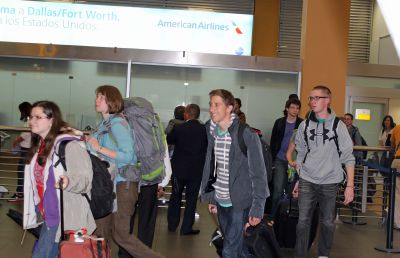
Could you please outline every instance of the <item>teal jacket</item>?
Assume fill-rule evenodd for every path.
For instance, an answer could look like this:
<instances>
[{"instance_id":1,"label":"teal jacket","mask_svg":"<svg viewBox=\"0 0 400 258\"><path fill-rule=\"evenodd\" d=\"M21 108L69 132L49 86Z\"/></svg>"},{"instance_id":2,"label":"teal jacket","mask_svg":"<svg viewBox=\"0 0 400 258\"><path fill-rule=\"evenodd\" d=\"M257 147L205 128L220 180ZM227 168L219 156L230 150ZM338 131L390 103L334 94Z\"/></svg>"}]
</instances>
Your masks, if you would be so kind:
<instances>
[{"instance_id":1,"label":"teal jacket","mask_svg":"<svg viewBox=\"0 0 400 258\"><path fill-rule=\"evenodd\" d=\"M131 129L129 125L126 120L122 117L118 115L114 114L110 114L109 119L101 121L96 130L91 136L94 137L99 141L100 145L104 147L112 150L116 152L117 154L115 159L102 155L102 158L112 163L115 163L118 168L120 168L130 164L135 164L137 161L137 159L134 148L134 140L131 133Z\"/></svg>"}]
</instances>

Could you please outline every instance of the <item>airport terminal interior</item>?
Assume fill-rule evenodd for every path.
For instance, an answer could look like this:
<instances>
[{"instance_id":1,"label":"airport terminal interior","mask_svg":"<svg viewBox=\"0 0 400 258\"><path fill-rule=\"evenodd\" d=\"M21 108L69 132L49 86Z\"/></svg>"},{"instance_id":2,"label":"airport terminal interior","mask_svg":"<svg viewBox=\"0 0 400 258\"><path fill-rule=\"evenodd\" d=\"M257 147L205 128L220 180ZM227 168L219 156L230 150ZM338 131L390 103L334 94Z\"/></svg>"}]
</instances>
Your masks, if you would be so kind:
<instances>
[{"instance_id":1,"label":"airport terminal interior","mask_svg":"<svg viewBox=\"0 0 400 258\"><path fill-rule=\"evenodd\" d=\"M51 23L36 25L26 25L24 15L51 16L51 4L58 5L59 10L75 10L64 14L66 19L76 19L85 8L116 8L114 13L134 10L129 8L190 11L231 14L228 26L234 26L241 45L244 41L246 27L237 21L250 18L252 35L246 47L231 46L236 39L228 37L222 45L212 49L194 51L168 48L146 48L146 44L153 46L155 41L167 43L167 39L154 39L140 46L109 47L114 36L104 35L104 47L93 40L89 43L76 43L81 34L68 34L72 44L35 41L30 41L34 33L26 33L26 39L22 39L23 30L14 38L8 34L5 40L0 36L0 257L15 258L30 257L35 237L7 216L10 209L23 212L23 201L10 201L15 193L19 153L11 147L13 140L24 130L17 105L24 101L52 100L60 106L65 121L75 128L89 131L96 128L102 117L95 111L95 89L101 85L112 85L118 88L124 97L136 96L145 98L152 103L164 126L173 118L175 106L193 104L200 105L200 122L209 121L209 91L219 88L230 90L240 100L249 125L260 130L262 138L269 144L275 119L283 116L284 104L290 94L297 94L302 102L301 117L309 110L306 102L312 71L305 69L316 54L302 51L302 34L305 30L305 8L309 8L308 15L312 15L312 4L327 13L320 1L328 4L330 0L266 0L196 1L146 0L98 1L0 1L0 30L17 28L20 19L29 32L49 29L46 36L58 34ZM334 100L333 108L339 117L349 112L355 115L354 123L359 129L370 148L367 159L382 155L382 150L377 149L382 120L387 115L391 115L396 123L400 125L400 65L393 34L386 23L378 0L351 0L349 5L337 0L348 9L349 37L344 61L346 69L342 71L333 65L337 60L326 51L329 75L314 74L319 80L334 84L340 77L343 85L333 85ZM390 210L390 177L367 167L357 167L356 172L356 198L354 205L345 207L338 203L333 246L330 258L367 258L400 257L400 229L387 229ZM201 234L184 236L167 231L167 206L171 188L169 184L165 195L159 202L157 221L153 249L169 258L219 257L210 241L217 224L216 218L208 212L206 203L198 202L194 229L199 229ZM114 14L93 17L97 26L116 22ZM189 23L164 22L162 26L188 29ZM293 248L281 248L284 257L294 257ZM310 257L317 257L317 239L310 248ZM336 14L325 18L332 22L344 13L338 9ZM118 257L118 246L112 244L112 257ZM131 36L135 33L122 26L122 33ZM179 40L170 44L181 46L185 40L175 35ZM206 41L195 46L199 48L211 43ZM13 12L25 8L28 12L24 14ZM314 61L314 69L324 60ZM214 23L209 23L213 31L218 30ZM68 23L78 31L79 24ZM86 25L85 31L95 28ZM47 7L33 9L42 4ZM213 16L205 16L201 19L209 19ZM222 52L228 49L233 53Z\"/></svg>"}]
</instances>

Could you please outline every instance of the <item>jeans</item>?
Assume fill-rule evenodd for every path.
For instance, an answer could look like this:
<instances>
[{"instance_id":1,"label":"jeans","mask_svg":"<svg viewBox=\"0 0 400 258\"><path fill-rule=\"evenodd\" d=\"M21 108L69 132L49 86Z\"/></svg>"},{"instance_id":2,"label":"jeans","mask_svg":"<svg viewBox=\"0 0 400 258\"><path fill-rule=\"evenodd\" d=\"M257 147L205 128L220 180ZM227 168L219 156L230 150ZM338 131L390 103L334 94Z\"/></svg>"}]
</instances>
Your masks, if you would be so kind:
<instances>
[{"instance_id":1,"label":"jeans","mask_svg":"<svg viewBox=\"0 0 400 258\"><path fill-rule=\"evenodd\" d=\"M299 219L297 227L296 235L295 258L304 258L308 257L308 246L312 216L317 203L319 204L320 222L320 230L319 239L318 256L324 256L328 257L331 249L335 227L334 223L335 215L336 197L339 184L315 184L302 179L299 180Z\"/></svg>"},{"instance_id":2,"label":"jeans","mask_svg":"<svg viewBox=\"0 0 400 258\"><path fill-rule=\"evenodd\" d=\"M287 161L276 158L275 163L275 171L273 175L273 189L271 203L271 213L269 217L272 219L274 219L276 215L278 207L279 202L283 194L283 189L287 188L288 182L288 177L287 173L288 167L288 163Z\"/></svg>"},{"instance_id":3,"label":"jeans","mask_svg":"<svg viewBox=\"0 0 400 258\"><path fill-rule=\"evenodd\" d=\"M58 254L58 242L55 241L56 235L59 225L57 225L52 227L48 227L45 222L44 222L41 229L40 236L35 247L33 251L32 258L57 258Z\"/></svg>"},{"instance_id":4,"label":"jeans","mask_svg":"<svg viewBox=\"0 0 400 258\"><path fill-rule=\"evenodd\" d=\"M232 207L223 207L217 204L217 211L218 219L224 238L222 254L222 258L245 258L250 256L248 249L244 241L243 235L244 231L244 227L248 220L249 209L241 210L236 210Z\"/></svg>"}]
</instances>

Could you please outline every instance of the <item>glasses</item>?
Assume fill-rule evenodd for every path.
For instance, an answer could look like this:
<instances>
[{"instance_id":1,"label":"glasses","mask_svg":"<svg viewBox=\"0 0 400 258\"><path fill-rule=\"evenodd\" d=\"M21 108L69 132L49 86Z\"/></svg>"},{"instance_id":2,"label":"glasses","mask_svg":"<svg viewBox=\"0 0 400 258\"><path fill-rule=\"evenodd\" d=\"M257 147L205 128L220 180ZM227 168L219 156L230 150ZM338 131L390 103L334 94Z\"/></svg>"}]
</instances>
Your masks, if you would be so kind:
<instances>
[{"instance_id":1,"label":"glasses","mask_svg":"<svg viewBox=\"0 0 400 258\"><path fill-rule=\"evenodd\" d=\"M28 119L31 120L35 120L48 119L48 116L42 116L37 115L33 116L28 116Z\"/></svg>"},{"instance_id":2,"label":"glasses","mask_svg":"<svg viewBox=\"0 0 400 258\"><path fill-rule=\"evenodd\" d=\"M316 101L320 100L318 99L324 99L329 97L327 96L309 96L308 98L309 102L311 102L315 100Z\"/></svg>"}]
</instances>

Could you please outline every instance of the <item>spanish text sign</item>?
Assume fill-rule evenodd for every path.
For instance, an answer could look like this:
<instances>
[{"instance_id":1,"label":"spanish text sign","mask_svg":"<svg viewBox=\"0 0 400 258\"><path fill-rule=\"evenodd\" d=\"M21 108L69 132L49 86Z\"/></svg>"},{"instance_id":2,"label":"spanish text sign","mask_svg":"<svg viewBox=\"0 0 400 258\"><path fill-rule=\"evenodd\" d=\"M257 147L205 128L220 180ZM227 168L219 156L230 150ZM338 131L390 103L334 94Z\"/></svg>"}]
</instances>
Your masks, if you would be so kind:
<instances>
[{"instance_id":1,"label":"spanish text sign","mask_svg":"<svg viewBox=\"0 0 400 258\"><path fill-rule=\"evenodd\" d=\"M46 2L6 0L0 0L0 41L9 42L20 42L69 45L109 47L147 49L181 51L237 55L251 55L251 46L253 15L218 13L212 12L125 7Z\"/></svg>"}]
</instances>

